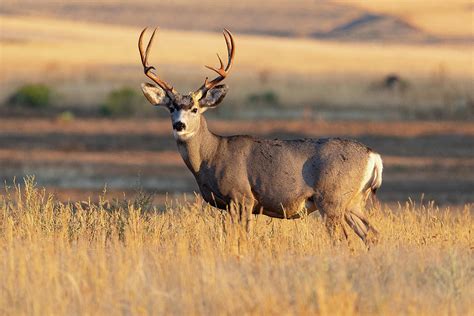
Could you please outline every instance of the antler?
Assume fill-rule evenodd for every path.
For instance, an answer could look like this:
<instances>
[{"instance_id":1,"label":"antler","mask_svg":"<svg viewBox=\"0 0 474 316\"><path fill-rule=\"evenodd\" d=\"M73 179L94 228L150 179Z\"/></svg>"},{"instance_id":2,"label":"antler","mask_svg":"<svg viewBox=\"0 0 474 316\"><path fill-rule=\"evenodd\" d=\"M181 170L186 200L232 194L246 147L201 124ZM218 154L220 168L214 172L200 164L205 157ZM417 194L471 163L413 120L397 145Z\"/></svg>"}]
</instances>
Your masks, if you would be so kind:
<instances>
[{"instance_id":1,"label":"antler","mask_svg":"<svg viewBox=\"0 0 474 316\"><path fill-rule=\"evenodd\" d=\"M231 68L233 61L235 53L235 46L234 41L232 35L230 31L224 28L223 34L225 39L228 52L228 62L225 69L222 60L218 53L217 56L220 63L220 67L219 69L206 65L205 67L216 72L219 76L209 82L207 77L206 77L203 85L197 90L196 89L195 95L199 98L205 96L207 92L214 87L219 83L226 78Z\"/></svg>"},{"instance_id":2,"label":"antler","mask_svg":"<svg viewBox=\"0 0 474 316\"><path fill-rule=\"evenodd\" d=\"M151 36L145 51L144 53L143 48L143 36L147 29L146 27L141 33L139 38L138 45L139 50L142 63L144 67L144 72L146 76L152 80L161 87L172 100L174 100L177 93L175 89L170 85L164 81L159 78L152 70L156 70L155 66L148 66L148 57L151 46L156 32L158 28L155 28Z\"/></svg>"}]
</instances>

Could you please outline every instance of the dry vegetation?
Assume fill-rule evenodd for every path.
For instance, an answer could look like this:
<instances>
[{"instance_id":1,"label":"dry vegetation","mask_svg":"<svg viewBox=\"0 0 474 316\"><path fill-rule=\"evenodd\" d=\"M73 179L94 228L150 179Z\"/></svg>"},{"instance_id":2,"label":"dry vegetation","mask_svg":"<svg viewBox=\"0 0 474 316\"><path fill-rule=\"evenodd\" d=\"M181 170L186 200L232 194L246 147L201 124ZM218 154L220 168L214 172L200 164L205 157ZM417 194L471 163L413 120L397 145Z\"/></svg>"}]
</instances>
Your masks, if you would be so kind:
<instances>
[{"instance_id":1,"label":"dry vegetation","mask_svg":"<svg viewBox=\"0 0 474 316\"><path fill-rule=\"evenodd\" d=\"M205 0L193 3L184 0L162 1L142 0L133 2L120 0L82 1L46 0L4 0L0 9L1 28L0 39L1 59L0 63L1 101L23 83L38 82L50 84L58 93L55 99L58 106L97 106L112 89L127 85L136 89L143 78L136 47L137 36L143 26L163 26L153 52L152 62L157 64L159 73L183 92L197 88L207 73L202 65L216 63L214 52L226 48L218 31L223 27L233 30L236 36L238 49L233 73L227 82L232 88L226 101L245 106L251 93L270 91L286 106L327 106L331 112L336 105L359 110L364 107L392 110L396 112L421 108L445 113L460 110L458 114L447 117L466 117L466 108L472 107L474 70L472 60L472 6L469 1L459 0L444 4L438 1L406 1L402 2L358 1L256 1ZM393 73L398 74L409 86L402 94L371 89L374 83ZM336 35L331 32L342 27L345 31ZM376 16L374 21L363 21L370 16ZM347 30L343 26L356 23Z\"/></svg>"},{"instance_id":2,"label":"dry vegetation","mask_svg":"<svg viewBox=\"0 0 474 316\"><path fill-rule=\"evenodd\" d=\"M430 45L354 43L323 41L305 39L247 35L236 33L238 50L233 74L227 83L233 88L227 100L236 104L246 104L248 94L269 90L278 96L283 105L335 105L358 107L384 108L392 106L411 108L458 106L462 107L473 98L471 89L474 70L472 66L472 46L465 44L453 45L437 44ZM97 105L111 89L125 85L136 87L144 79L141 71L136 44L140 28L136 27L76 22L51 17L14 16L2 16L0 80L4 87L0 93L0 99L4 99L22 82L47 82L58 91L57 104L69 106ZM214 52L226 49L222 37L218 32L179 31L163 29L159 34L151 61L159 67L159 73L183 92L197 88L207 73L203 65L216 63ZM390 73L397 73L409 82L409 89L402 94L386 93L369 89L372 83L381 79Z\"/></svg>"},{"instance_id":3,"label":"dry vegetation","mask_svg":"<svg viewBox=\"0 0 474 316\"><path fill-rule=\"evenodd\" d=\"M380 242L367 251L355 236L349 243L332 243L318 214L291 222L260 217L254 219L254 229L248 234L221 211L210 208L197 197L179 202L167 200L168 191L190 192L196 188L171 139L168 120L69 120L6 118L0 120L0 179L8 181L33 172L41 183L58 192L56 197L35 186L31 178L0 193L0 311L2 315L104 314L308 314L331 315L411 314L418 315L448 314L473 315L474 279L474 221L472 203L474 126L469 122L326 122L324 111L344 114L356 109L358 118L373 119L374 110L403 112L403 118L420 118L426 108L442 112L428 118L470 118L474 112L472 2L462 0L445 3L421 0L400 2L355 1L222 1L204 0L191 5L188 0L159 1L152 0L128 1L5 0L0 7L0 101L25 82L47 83L56 91L54 107L97 106L111 89L124 86L136 87L144 80L136 46L137 37L144 24L169 26L159 32L151 61L158 66L158 72L181 91L197 88L207 74L202 65L216 63L214 51L224 52L225 44L215 25L235 28L238 49L234 71L228 82L232 88L219 113L229 111L233 116L250 110L261 112L263 105L247 103L250 94L267 90L279 98L278 108L271 104L280 121L209 121L217 133L250 133L264 137L309 137L338 136L356 138L379 150L384 158L386 178L379 196L387 204L371 209L368 216L381 233ZM381 41L353 41L317 40L316 32L328 32L369 13L410 23L416 35L412 38L383 42L384 34L398 34L396 29L379 30L377 24L371 26ZM131 199L111 200L136 186L137 172L148 187L162 194L153 200L143 193ZM405 91L374 89L392 72L408 83ZM438 208L434 203L394 202L423 193L452 208ZM295 105L305 109L304 121L285 121L281 113ZM100 196L95 194L106 181L114 191ZM428 43L422 39L432 35L438 40ZM60 202L81 200L90 195L87 202ZM196 9L203 13L195 21ZM166 200L166 206L152 206Z\"/></svg>"},{"instance_id":4,"label":"dry vegetation","mask_svg":"<svg viewBox=\"0 0 474 316\"><path fill-rule=\"evenodd\" d=\"M1 281L0 310L4 315L27 314L223 314L294 314L298 313L329 315L378 314L451 314L468 315L474 312L471 302L474 292L473 223L471 206L467 205L462 209L437 209L430 204L422 205L408 203L395 209L384 207L372 210L369 216L382 233L380 243L367 252L354 238L349 247L344 244L333 245L325 231L321 218L313 215L297 221L270 220L264 217L257 217L252 233L246 235L239 225L231 224L230 218L196 200L184 205L170 205L164 210L153 210L144 198L133 201L110 202L103 198L99 204L82 203L62 204L33 185L30 178L23 187L10 188L0 197L0 277Z\"/></svg>"},{"instance_id":5,"label":"dry vegetation","mask_svg":"<svg viewBox=\"0 0 474 316\"><path fill-rule=\"evenodd\" d=\"M237 34L238 44L238 56L236 66L260 70L265 69L278 72L349 74L358 73L384 73L398 69L409 68L411 72L426 74L435 71L441 63L446 63L447 71L457 76L470 77L474 71L470 65L472 47L468 45L451 47L446 45L432 46L393 44L386 46L379 46L372 43L344 43L299 39L278 38ZM89 66L103 64L120 64L135 65L139 70L138 55L136 44L140 28L115 26L95 23L74 22L55 18L45 18L21 16L2 16L2 46L3 72L7 75L15 75L14 70L37 69L55 63L57 67L77 65ZM202 32L161 30L154 56L163 64L201 65L214 62L213 52L217 49L225 49L221 34ZM70 74L74 74L75 69L70 69ZM29 64L19 62L29 60Z\"/></svg>"}]
</instances>

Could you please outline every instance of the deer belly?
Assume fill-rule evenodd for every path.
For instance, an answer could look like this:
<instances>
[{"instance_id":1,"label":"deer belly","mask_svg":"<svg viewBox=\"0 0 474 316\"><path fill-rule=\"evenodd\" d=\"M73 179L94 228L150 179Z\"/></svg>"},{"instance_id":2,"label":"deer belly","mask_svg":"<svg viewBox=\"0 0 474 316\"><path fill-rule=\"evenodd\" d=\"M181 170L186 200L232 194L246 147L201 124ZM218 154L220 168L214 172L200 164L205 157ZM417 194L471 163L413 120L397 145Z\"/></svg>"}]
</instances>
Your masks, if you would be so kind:
<instances>
[{"instance_id":1,"label":"deer belly","mask_svg":"<svg viewBox=\"0 0 474 316\"><path fill-rule=\"evenodd\" d=\"M292 219L299 218L302 214L307 213L311 213L317 210L316 206L311 197L312 196L307 197L302 197L281 202L279 204L272 201L263 201L259 203L254 213L259 214L263 214L271 217Z\"/></svg>"},{"instance_id":2,"label":"deer belly","mask_svg":"<svg viewBox=\"0 0 474 316\"><path fill-rule=\"evenodd\" d=\"M220 209L226 209L230 202L230 199L222 195L214 190L208 185L204 183L205 184L199 185L199 186L201 194L204 200L211 205Z\"/></svg>"}]
</instances>

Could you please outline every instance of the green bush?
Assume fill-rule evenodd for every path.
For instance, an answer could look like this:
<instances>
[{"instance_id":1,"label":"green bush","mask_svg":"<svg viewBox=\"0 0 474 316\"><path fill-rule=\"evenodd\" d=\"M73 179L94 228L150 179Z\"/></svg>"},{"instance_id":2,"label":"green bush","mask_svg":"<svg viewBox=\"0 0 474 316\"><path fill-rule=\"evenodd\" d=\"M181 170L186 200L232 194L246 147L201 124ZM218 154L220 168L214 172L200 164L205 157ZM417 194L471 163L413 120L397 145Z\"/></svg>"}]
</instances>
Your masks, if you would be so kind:
<instances>
[{"instance_id":1,"label":"green bush","mask_svg":"<svg viewBox=\"0 0 474 316\"><path fill-rule=\"evenodd\" d=\"M144 102L144 98L139 94L135 90L128 87L124 87L110 92L104 104L101 105L100 111L102 115L107 116L123 117L135 115L140 106L142 106Z\"/></svg>"},{"instance_id":2,"label":"green bush","mask_svg":"<svg viewBox=\"0 0 474 316\"><path fill-rule=\"evenodd\" d=\"M75 120L75 116L73 112L69 111L64 111L60 113L56 116L57 121L65 123L71 122Z\"/></svg>"},{"instance_id":3,"label":"green bush","mask_svg":"<svg viewBox=\"0 0 474 316\"><path fill-rule=\"evenodd\" d=\"M48 86L41 84L29 84L21 87L15 92L11 95L7 103L12 106L20 106L38 109L48 108L51 104L52 94L52 90Z\"/></svg>"},{"instance_id":4,"label":"green bush","mask_svg":"<svg viewBox=\"0 0 474 316\"><path fill-rule=\"evenodd\" d=\"M258 93L250 94L247 98L248 102L252 103L256 103L268 105L278 105L279 103L279 98L277 94L277 93L271 90L267 90L260 93Z\"/></svg>"}]
</instances>

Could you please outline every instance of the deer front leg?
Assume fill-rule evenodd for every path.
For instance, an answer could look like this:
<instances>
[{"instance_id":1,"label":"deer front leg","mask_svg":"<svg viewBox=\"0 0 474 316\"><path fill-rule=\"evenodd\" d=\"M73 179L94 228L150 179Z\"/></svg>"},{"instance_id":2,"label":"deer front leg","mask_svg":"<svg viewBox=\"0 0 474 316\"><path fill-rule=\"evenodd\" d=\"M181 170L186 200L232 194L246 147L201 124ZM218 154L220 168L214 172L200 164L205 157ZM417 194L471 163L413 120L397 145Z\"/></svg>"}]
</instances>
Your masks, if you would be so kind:
<instances>
[{"instance_id":1,"label":"deer front leg","mask_svg":"<svg viewBox=\"0 0 474 316\"><path fill-rule=\"evenodd\" d=\"M255 203L254 199L249 197L244 197L232 199L229 209L232 219L240 224L244 225L245 228L248 234L251 230L252 216L253 210Z\"/></svg>"}]
</instances>

